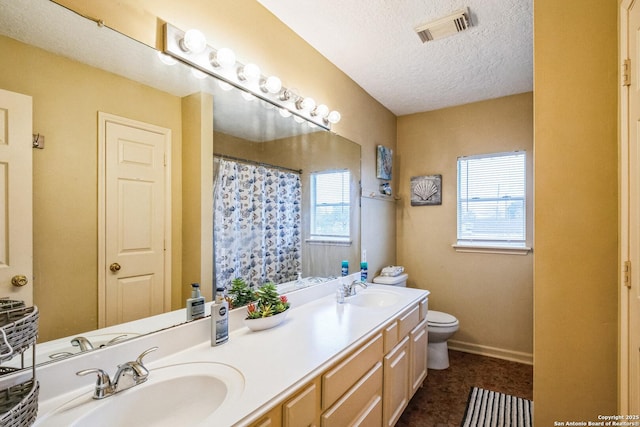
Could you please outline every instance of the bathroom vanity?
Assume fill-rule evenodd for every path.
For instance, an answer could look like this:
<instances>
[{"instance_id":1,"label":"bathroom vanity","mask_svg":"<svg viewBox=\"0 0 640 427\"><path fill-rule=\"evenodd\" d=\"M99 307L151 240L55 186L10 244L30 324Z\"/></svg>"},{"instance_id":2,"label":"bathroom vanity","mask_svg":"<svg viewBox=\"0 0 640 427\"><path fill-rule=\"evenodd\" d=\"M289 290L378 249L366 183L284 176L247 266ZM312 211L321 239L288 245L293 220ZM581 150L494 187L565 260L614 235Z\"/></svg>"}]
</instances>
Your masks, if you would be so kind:
<instances>
[{"instance_id":1,"label":"bathroom vanity","mask_svg":"<svg viewBox=\"0 0 640 427\"><path fill-rule=\"evenodd\" d=\"M372 284L341 304L336 301L336 288L352 277L346 277L290 293L288 297L292 307L286 321L276 328L253 333L244 325L245 309L233 310L230 316L230 341L216 348L210 346L210 318L205 318L39 367L36 374L41 387L37 425L117 425L123 423L166 425L274 426L279 425L346 425L357 420L367 425L394 425L413 394L426 378L427 342L426 315L429 291ZM147 382L101 400L92 399L96 376L76 376L77 371L99 368L112 375L118 365L133 360L154 345L160 348L143 359L149 373Z\"/></svg>"}]
</instances>

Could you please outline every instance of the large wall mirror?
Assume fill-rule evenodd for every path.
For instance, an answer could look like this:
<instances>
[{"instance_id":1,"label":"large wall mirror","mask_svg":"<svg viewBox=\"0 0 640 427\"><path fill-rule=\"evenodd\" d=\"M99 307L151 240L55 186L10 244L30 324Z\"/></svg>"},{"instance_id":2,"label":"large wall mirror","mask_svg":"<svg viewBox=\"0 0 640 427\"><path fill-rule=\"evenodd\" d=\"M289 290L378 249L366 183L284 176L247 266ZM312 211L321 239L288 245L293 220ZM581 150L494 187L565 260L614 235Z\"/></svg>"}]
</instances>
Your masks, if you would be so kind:
<instances>
[{"instance_id":1,"label":"large wall mirror","mask_svg":"<svg viewBox=\"0 0 640 427\"><path fill-rule=\"evenodd\" d=\"M300 258L280 279L293 280L297 275L325 277L340 275L340 261L347 258L354 266L360 257L360 210L359 206L360 146L329 131L321 130L282 116L273 106L244 95L237 89L223 90L212 77L197 79L185 64L165 65L155 50L76 14L48 0L0 1L0 50L4 53L0 74L0 88L29 95L33 98L33 132L45 137L44 149L33 149L33 253L34 269L33 298L40 311L40 342L61 339L68 340L99 327L99 266L109 262L100 259L99 238L99 112L171 129L170 153L171 234L170 283L165 311L182 309L189 291L188 272L192 248L212 243L212 238L195 241L188 231L191 207L185 201L193 200L187 176L196 168L187 154L187 131L195 125L186 112L186 99L195 96L211 101L213 116L204 118L213 129L211 152L218 156L199 163L213 180L218 177L220 161L300 172ZM331 243L310 237L310 187L312 174L325 171L350 171L350 190L349 239ZM125 330L126 338L170 326L149 321L142 330ZM68 353L80 352L80 347L73 346ZM51 362L45 355L38 363ZM215 253L211 247L201 252Z\"/></svg>"}]
</instances>

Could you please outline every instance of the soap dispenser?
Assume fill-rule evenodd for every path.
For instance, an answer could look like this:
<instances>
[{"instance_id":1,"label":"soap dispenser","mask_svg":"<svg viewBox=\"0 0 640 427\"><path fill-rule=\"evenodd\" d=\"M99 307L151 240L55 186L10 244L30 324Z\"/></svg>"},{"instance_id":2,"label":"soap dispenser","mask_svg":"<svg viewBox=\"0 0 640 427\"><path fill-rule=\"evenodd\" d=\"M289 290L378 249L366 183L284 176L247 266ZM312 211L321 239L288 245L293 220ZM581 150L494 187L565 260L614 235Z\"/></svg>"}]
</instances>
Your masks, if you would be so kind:
<instances>
[{"instance_id":1,"label":"soap dispenser","mask_svg":"<svg viewBox=\"0 0 640 427\"><path fill-rule=\"evenodd\" d=\"M211 346L216 346L227 342L229 337L228 322L228 303L224 297L224 289L217 289L215 300L211 307Z\"/></svg>"},{"instance_id":2,"label":"soap dispenser","mask_svg":"<svg viewBox=\"0 0 640 427\"><path fill-rule=\"evenodd\" d=\"M200 288L199 283L192 283L192 293L191 298L187 299L186 304L186 315L187 321L190 321L204 317L205 299L200 292Z\"/></svg>"}]
</instances>

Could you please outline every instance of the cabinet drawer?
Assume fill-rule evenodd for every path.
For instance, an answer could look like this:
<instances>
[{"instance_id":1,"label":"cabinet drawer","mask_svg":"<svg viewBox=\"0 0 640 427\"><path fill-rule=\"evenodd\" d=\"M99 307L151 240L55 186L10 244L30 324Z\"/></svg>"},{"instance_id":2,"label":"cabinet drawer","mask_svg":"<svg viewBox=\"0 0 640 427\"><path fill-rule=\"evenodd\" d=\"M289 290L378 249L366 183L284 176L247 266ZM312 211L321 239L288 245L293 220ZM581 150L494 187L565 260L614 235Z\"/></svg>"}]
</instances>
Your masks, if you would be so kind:
<instances>
[{"instance_id":1,"label":"cabinet drawer","mask_svg":"<svg viewBox=\"0 0 640 427\"><path fill-rule=\"evenodd\" d=\"M359 425L363 420L367 420L367 425L381 425L382 412L380 404L382 393L382 387L383 373L382 364L379 360L371 370L364 375L340 400L322 415L321 423L322 427L344 426Z\"/></svg>"},{"instance_id":2,"label":"cabinet drawer","mask_svg":"<svg viewBox=\"0 0 640 427\"><path fill-rule=\"evenodd\" d=\"M383 351L383 343L382 334L378 334L350 356L322 376L322 409L328 408L378 362L382 359Z\"/></svg>"},{"instance_id":3,"label":"cabinet drawer","mask_svg":"<svg viewBox=\"0 0 640 427\"><path fill-rule=\"evenodd\" d=\"M384 346L384 354L386 354L394 348L400 340L398 334L399 326L398 328L398 323L397 319L391 323L383 330Z\"/></svg>"},{"instance_id":4,"label":"cabinet drawer","mask_svg":"<svg viewBox=\"0 0 640 427\"><path fill-rule=\"evenodd\" d=\"M352 424L359 427L379 427L381 422L382 414L382 396L375 396L368 407L363 412L359 418Z\"/></svg>"},{"instance_id":5,"label":"cabinet drawer","mask_svg":"<svg viewBox=\"0 0 640 427\"><path fill-rule=\"evenodd\" d=\"M398 336L401 339L408 335L413 328L419 323L419 305L414 306L401 315L398 321L399 327L399 332Z\"/></svg>"}]
</instances>

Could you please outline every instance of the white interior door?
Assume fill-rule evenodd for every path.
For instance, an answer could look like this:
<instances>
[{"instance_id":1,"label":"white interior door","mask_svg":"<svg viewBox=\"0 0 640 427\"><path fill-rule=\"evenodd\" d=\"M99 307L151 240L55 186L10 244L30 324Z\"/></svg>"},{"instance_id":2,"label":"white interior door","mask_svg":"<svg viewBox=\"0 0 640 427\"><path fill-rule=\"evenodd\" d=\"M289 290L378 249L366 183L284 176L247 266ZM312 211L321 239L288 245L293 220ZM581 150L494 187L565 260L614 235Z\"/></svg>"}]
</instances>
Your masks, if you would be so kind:
<instances>
[{"instance_id":1,"label":"white interior door","mask_svg":"<svg viewBox=\"0 0 640 427\"><path fill-rule=\"evenodd\" d=\"M32 213L32 97L7 91L0 89L0 204L0 274L0 297L7 297L11 299L24 301L28 306L33 304L32 252L33 248Z\"/></svg>"},{"instance_id":2,"label":"white interior door","mask_svg":"<svg viewBox=\"0 0 640 427\"><path fill-rule=\"evenodd\" d=\"M621 92L621 212L621 259L623 263L623 270L621 276L621 320L620 391L620 414L640 414L640 95L638 75L640 68L638 49L640 49L640 5L635 0L626 0L621 3L620 38L622 59L628 58L629 62L623 66L623 84ZM625 75L628 79L625 84Z\"/></svg>"},{"instance_id":3,"label":"white interior door","mask_svg":"<svg viewBox=\"0 0 640 427\"><path fill-rule=\"evenodd\" d=\"M104 228L104 259L99 267L104 277L104 292L99 292L104 298L99 304L104 314L104 326L109 326L165 312L170 308L170 244L170 218L169 175L167 165L167 152L170 145L170 130L101 113L100 117L101 133L104 137L104 206L99 209L104 215L102 219Z\"/></svg>"}]
</instances>

